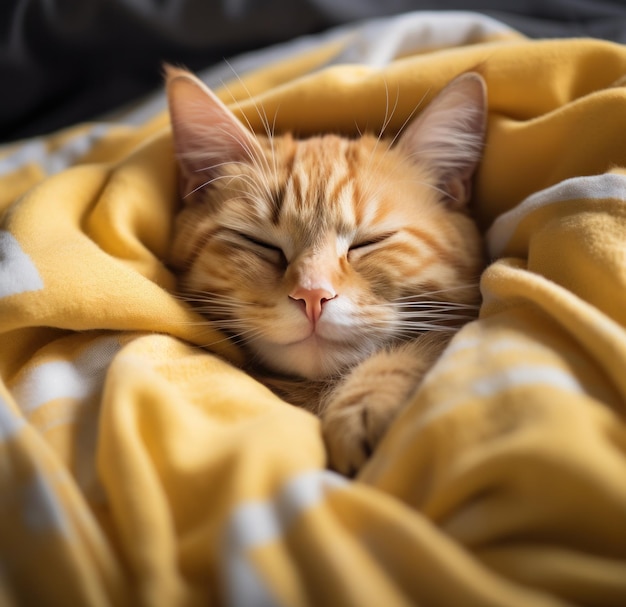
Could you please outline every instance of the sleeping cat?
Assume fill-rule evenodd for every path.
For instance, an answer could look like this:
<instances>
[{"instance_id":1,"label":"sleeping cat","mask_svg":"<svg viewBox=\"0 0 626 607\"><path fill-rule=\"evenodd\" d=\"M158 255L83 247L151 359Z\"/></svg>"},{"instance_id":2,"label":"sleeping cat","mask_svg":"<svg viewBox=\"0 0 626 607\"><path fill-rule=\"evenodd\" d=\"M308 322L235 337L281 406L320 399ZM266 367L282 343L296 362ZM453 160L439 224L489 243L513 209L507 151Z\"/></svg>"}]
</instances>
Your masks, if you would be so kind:
<instances>
[{"instance_id":1,"label":"sleeping cat","mask_svg":"<svg viewBox=\"0 0 626 607\"><path fill-rule=\"evenodd\" d=\"M474 316L479 303L478 278L484 264L482 240L467 211L472 177L481 155L486 121L486 89L482 77L472 71L455 79L392 140L366 134L354 139L328 134L299 140L289 133L255 135L241 123L215 95L188 71L167 68L167 90L176 153L180 167L182 207L176 219L170 262L179 276L179 292L210 322L246 349L249 371L284 398L319 415L331 467L347 475L356 473L448 342L455 329Z\"/></svg>"}]
</instances>

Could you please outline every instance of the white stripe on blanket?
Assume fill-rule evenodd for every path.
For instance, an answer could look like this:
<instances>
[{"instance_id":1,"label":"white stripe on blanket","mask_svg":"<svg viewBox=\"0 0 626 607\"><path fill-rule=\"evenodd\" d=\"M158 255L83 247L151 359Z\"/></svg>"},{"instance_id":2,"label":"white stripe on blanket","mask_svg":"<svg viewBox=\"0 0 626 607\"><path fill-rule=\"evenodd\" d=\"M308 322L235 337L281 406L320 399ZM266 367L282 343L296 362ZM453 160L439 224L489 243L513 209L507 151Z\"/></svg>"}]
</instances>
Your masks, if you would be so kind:
<instances>
[{"instance_id":1,"label":"white stripe on blanket","mask_svg":"<svg viewBox=\"0 0 626 607\"><path fill-rule=\"evenodd\" d=\"M17 240L7 230L0 230L0 298L21 293L40 290L44 286L41 278L35 266L28 255L24 253Z\"/></svg>"},{"instance_id":2,"label":"white stripe on blanket","mask_svg":"<svg viewBox=\"0 0 626 607\"><path fill-rule=\"evenodd\" d=\"M538 208L552 204L572 200L591 200L614 199L626 202L626 176L609 173L595 176L585 176L568 179L544 190L534 193L508 212L502 214L493 223L487 234L487 241L490 253L493 258L499 258L522 220Z\"/></svg>"},{"instance_id":3,"label":"white stripe on blanket","mask_svg":"<svg viewBox=\"0 0 626 607\"><path fill-rule=\"evenodd\" d=\"M16 435L25 425L25 421L14 413L4 399L0 395L0 440L3 441Z\"/></svg>"},{"instance_id":4,"label":"white stripe on blanket","mask_svg":"<svg viewBox=\"0 0 626 607\"><path fill-rule=\"evenodd\" d=\"M249 550L265 545L284 537L286 531L298 516L322 502L328 492L344 487L349 484L345 478L329 471L313 470L290 479L272 501L247 502L238 506L231 518L226 531L225 564L225 585L228 591L229 604L234 606L245 605L249 607L267 607L279 604L262 583L261 578L255 571L247 556Z\"/></svg>"},{"instance_id":5,"label":"white stripe on blanket","mask_svg":"<svg viewBox=\"0 0 626 607\"><path fill-rule=\"evenodd\" d=\"M44 363L37 366L12 387L11 391L19 407L25 414L30 413L47 402L60 398L84 399L101 391L106 372L113 357L120 350L120 344L117 336L111 337L107 336L95 341L75 361L56 361Z\"/></svg>"}]
</instances>

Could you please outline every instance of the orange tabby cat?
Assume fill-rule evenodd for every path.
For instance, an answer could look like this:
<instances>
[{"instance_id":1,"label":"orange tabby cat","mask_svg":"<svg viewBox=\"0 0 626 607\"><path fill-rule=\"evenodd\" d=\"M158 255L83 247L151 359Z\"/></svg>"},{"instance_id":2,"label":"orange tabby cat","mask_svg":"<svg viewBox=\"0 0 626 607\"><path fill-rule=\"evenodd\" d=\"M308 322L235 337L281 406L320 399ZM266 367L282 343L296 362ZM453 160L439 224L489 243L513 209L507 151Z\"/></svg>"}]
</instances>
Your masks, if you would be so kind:
<instances>
[{"instance_id":1,"label":"orange tabby cat","mask_svg":"<svg viewBox=\"0 0 626 607\"><path fill-rule=\"evenodd\" d=\"M467 211L472 176L481 155L485 129L486 99L484 80L474 72L458 77L392 141L369 135L351 139L331 134L299 140L290 135L253 135L192 73L168 67L167 86L175 146L180 166L183 205L177 218L170 261L180 277L180 292L212 323L244 346L249 356L248 370L285 398L320 415L331 466L347 475L357 471L445 346L456 327L476 312L479 299L477 280L484 262L481 238Z\"/></svg>"}]
</instances>

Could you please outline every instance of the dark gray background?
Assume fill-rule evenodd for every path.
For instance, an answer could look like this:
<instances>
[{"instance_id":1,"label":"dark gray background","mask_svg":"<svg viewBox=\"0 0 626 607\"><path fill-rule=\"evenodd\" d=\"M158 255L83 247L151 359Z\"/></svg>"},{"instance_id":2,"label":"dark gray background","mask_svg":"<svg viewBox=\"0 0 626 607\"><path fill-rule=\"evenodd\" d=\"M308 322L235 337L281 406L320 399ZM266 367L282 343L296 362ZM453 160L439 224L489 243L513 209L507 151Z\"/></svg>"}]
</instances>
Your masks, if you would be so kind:
<instances>
[{"instance_id":1,"label":"dark gray background","mask_svg":"<svg viewBox=\"0 0 626 607\"><path fill-rule=\"evenodd\" d=\"M415 10L475 10L495 17L531 37L593 36L626 43L626 1L604 0L234 0L1 0L0 5L0 141L8 141L52 131L64 126L95 117L160 86L162 61L184 64L197 71L233 55L354 21Z\"/></svg>"}]
</instances>

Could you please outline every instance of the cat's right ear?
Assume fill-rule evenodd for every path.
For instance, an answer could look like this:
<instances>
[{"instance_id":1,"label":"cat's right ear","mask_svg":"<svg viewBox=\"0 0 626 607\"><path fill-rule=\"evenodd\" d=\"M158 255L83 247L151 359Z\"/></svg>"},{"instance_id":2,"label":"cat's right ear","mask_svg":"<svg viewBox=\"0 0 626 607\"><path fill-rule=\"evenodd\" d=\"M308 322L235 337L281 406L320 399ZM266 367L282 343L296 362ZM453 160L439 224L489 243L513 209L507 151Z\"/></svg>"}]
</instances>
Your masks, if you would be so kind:
<instances>
[{"instance_id":1,"label":"cat's right ear","mask_svg":"<svg viewBox=\"0 0 626 607\"><path fill-rule=\"evenodd\" d=\"M260 152L255 138L213 92L198 78L186 70L167 65L165 69L168 104L172 127L175 151L181 168L181 197L191 199L195 198L192 194L209 185L220 173L220 168L226 164L244 161L253 162L257 159Z\"/></svg>"}]
</instances>

